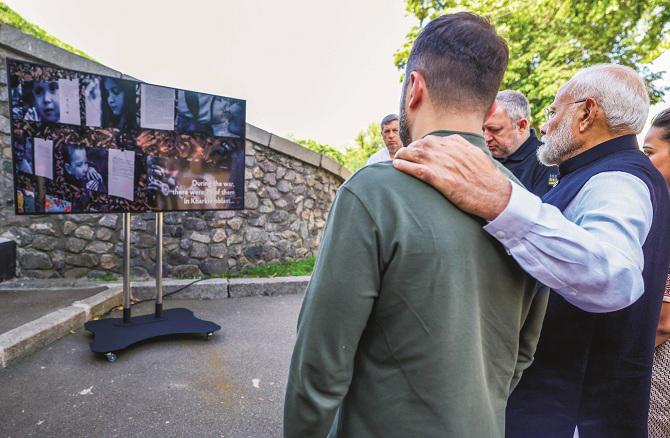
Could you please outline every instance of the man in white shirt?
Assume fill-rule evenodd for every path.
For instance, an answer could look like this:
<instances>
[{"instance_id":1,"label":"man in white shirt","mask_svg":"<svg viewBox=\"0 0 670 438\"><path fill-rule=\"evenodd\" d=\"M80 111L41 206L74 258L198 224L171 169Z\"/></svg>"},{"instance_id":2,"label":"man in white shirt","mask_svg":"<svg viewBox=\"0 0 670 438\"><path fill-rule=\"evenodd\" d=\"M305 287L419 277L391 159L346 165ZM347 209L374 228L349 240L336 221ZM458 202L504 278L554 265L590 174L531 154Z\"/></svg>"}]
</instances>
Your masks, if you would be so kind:
<instances>
[{"instance_id":1,"label":"man in white shirt","mask_svg":"<svg viewBox=\"0 0 670 438\"><path fill-rule=\"evenodd\" d=\"M521 379L507 406L507 438L568 438L573 437L646 438L651 367L656 327L670 256L669 245L670 202L664 180L639 150L634 136L644 127L650 103L643 79L632 69L616 65L599 65L582 70L562 87L547 112L547 122L542 128L544 145L538 149L538 157L545 165L559 165L561 177L557 186L541 199L512 182L492 166L487 156L460 137L425 137L399 152L393 166L431 184L460 209L489 221L483 228L497 239L529 274L553 289L534 362Z\"/></svg>"},{"instance_id":2,"label":"man in white shirt","mask_svg":"<svg viewBox=\"0 0 670 438\"><path fill-rule=\"evenodd\" d=\"M400 139L399 132L399 117L395 114L389 114L382 119L381 124L381 132L385 147L370 156L366 164L368 165L384 161L390 161L395 154L403 145Z\"/></svg>"}]
</instances>

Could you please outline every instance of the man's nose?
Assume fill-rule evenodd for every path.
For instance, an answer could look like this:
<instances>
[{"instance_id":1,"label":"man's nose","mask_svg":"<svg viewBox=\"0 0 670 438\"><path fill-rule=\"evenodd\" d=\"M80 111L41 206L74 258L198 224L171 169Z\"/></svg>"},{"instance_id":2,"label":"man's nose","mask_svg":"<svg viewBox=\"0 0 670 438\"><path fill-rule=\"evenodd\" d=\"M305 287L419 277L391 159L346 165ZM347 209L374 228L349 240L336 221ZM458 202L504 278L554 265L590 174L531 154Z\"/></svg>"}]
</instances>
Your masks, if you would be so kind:
<instances>
[{"instance_id":1,"label":"man's nose","mask_svg":"<svg viewBox=\"0 0 670 438\"><path fill-rule=\"evenodd\" d=\"M541 131L542 135L546 135L548 126L549 123L547 121L540 129L540 133Z\"/></svg>"}]
</instances>

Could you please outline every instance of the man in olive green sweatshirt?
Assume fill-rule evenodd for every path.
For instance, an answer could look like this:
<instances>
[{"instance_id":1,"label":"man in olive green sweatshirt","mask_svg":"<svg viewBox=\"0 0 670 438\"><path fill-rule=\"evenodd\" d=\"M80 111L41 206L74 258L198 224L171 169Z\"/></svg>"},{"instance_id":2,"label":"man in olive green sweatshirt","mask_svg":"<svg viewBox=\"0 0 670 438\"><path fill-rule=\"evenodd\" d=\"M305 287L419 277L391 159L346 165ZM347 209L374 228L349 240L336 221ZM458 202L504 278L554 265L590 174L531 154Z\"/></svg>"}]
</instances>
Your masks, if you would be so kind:
<instances>
[{"instance_id":1,"label":"man in olive green sweatshirt","mask_svg":"<svg viewBox=\"0 0 670 438\"><path fill-rule=\"evenodd\" d=\"M302 306L285 399L284 432L286 437L368 437L503 437L507 397L532 360L546 306L547 292L522 270L497 242L482 229L482 221L457 209L428 184L395 170L389 162L367 166L355 174L341 187L331 209L318 260ZM428 135L446 136L457 133L489 154L481 133L486 114L491 111L508 59L507 46L487 21L472 14L461 13L439 17L427 25L416 40L408 61L401 105L401 133L404 145ZM499 169L514 178L500 164Z\"/></svg>"}]
</instances>

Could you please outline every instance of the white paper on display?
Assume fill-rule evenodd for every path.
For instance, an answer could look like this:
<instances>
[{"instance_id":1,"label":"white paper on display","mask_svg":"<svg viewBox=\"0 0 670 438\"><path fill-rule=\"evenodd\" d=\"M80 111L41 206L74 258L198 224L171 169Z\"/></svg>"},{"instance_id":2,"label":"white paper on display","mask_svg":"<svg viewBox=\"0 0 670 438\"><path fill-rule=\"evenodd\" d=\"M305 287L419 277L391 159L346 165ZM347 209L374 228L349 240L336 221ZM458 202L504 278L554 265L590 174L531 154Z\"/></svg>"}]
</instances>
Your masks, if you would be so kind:
<instances>
[{"instance_id":1,"label":"white paper on display","mask_svg":"<svg viewBox=\"0 0 670 438\"><path fill-rule=\"evenodd\" d=\"M175 89L145 84L141 84L141 97L140 102L141 108L140 112L141 126L143 128L167 130L174 130L175 108Z\"/></svg>"},{"instance_id":2,"label":"white paper on display","mask_svg":"<svg viewBox=\"0 0 670 438\"><path fill-rule=\"evenodd\" d=\"M135 165L135 153L132 151L124 151L116 149L108 149L108 193L111 195L121 197L131 201L134 201L134 187Z\"/></svg>"},{"instance_id":3,"label":"white paper on display","mask_svg":"<svg viewBox=\"0 0 670 438\"><path fill-rule=\"evenodd\" d=\"M81 121L80 116L79 83L78 79L59 79L58 82L59 90L60 122L66 124L80 125Z\"/></svg>"},{"instance_id":4,"label":"white paper on display","mask_svg":"<svg viewBox=\"0 0 670 438\"><path fill-rule=\"evenodd\" d=\"M34 138L34 147L35 169L35 175L53 179L53 141L39 138Z\"/></svg>"}]
</instances>

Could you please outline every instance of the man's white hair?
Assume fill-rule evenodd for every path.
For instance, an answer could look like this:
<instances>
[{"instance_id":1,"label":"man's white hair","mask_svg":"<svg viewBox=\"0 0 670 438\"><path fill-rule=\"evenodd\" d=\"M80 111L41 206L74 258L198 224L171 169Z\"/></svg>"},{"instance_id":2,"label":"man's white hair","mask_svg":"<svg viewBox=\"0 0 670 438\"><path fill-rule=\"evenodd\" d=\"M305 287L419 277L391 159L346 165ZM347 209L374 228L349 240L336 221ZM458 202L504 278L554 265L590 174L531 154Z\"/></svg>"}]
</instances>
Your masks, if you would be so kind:
<instances>
[{"instance_id":1,"label":"man's white hair","mask_svg":"<svg viewBox=\"0 0 670 438\"><path fill-rule=\"evenodd\" d=\"M648 116L650 103L646 86L640 75L633 69L625 66L614 64L599 64L581 70L566 84L565 89L574 99L579 100L589 98L595 99L604 112L608 126L611 131L631 131L636 134L640 133L644 127Z\"/></svg>"},{"instance_id":2,"label":"man's white hair","mask_svg":"<svg viewBox=\"0 0 670 438\"><path fill-rule=\"evenodd\" d=\"M515 125L520 119L525 118L530 122L530 107L528 99L520 92L513 90L505 90L498 93L496 97L497 102L506 112Z\"/></svg>"}]
</instances>

